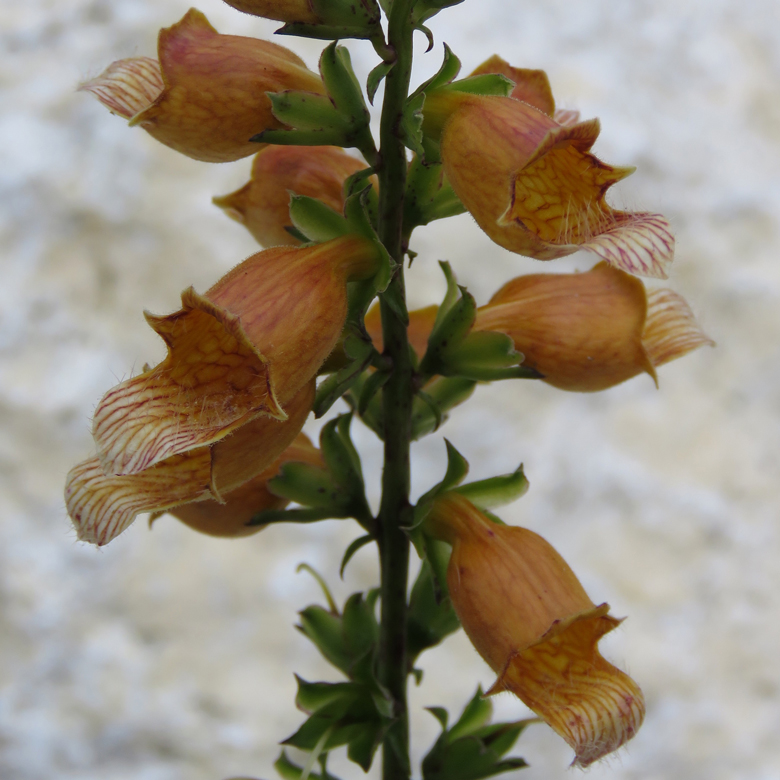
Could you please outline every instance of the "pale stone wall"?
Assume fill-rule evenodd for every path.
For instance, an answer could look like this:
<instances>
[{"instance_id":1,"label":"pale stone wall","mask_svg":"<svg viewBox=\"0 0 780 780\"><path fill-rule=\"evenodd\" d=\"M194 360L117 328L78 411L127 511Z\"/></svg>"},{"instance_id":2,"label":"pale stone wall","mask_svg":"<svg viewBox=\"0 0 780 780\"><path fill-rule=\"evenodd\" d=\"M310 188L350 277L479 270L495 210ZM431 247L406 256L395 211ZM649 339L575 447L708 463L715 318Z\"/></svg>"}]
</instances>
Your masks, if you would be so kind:
<instances>
[{"instance_id":1,"label":"pale stone wall","mask_svg":"<svg viewBox=\"0 0 780 780\"><path fill-rule=\"evenodd\" d=\"M89 417L104 390L163 354L162 344L144 323L140 311L170 312L184 286L203 289L254 249L252 239L210 204L210 195L230 192L245 181L250 161L212 167L179 157L72 90L117 57L153 53L157 29L178 19L189 5L170 0L37 0L0 5L2 270L0 317L0 777L15 780L213 780L238 774L270 778L278 740L290 734L303 716L293 708L293 669L308 679L338 679L292 627L296 609L321 598L311 578L293 573L300 560L319 568L342 597L375 581L374 562L368 548L357 555L342 584L336 580L339 554L358 531L348 522L270 529L247 541L211 541L164 517L150 533L142 519L103 551L78 543L65 515L61 491L66 470L90 453ZM687 297L717 345L660 370L660 392L644 377L597 396L577 396L521 381L479 388L471 405L455 412L444 432L471 461L474 477L488 476L525 463L532 491L502 515L541 532L563 553L596 601L608 600L629 621L603 643L606 654L633 674L647 692L648 720L628 750L589 771L590 777L629 780L775 780L780 779L778 650L780 646L778 494L780 387L780 108L780 43L773 1L467 0L431 24L471 68L495 51L516 64L547 69L560 104L601 118L604 129L595 151L608 162L639 167L612 197L615 205L663 211L673 223L679 244L671 283ZM495 247L463 216L420 232L409 287L414 305L438 300L443 289L436 261L446 257L481 302L510 276L541 267ZM461 634L422 658L426 679L412 694L416 754L421 756L437 730L422 706L443 704L456 711L490 673ZM517 747L533 766L518 776L531 780L565 778L571 751L545 727L535 726ZM275 26L239 15L216 0L203 0L202 9L222 32L268 35ZM442 473L444 448L438 434L415 448L414 488L421 493ZM368 472L376 476L380 453L368 434L355 425ZM369 45L349 45L363 74L376 62ZM496 702L501 717L522 717L526 710L506 695ZM321 45L289 40L313 67ZM439 45L418 68L420 79L439 65ZM588 268L592 259L578 255L555 268Z\"/></svg>"}]
</instances>

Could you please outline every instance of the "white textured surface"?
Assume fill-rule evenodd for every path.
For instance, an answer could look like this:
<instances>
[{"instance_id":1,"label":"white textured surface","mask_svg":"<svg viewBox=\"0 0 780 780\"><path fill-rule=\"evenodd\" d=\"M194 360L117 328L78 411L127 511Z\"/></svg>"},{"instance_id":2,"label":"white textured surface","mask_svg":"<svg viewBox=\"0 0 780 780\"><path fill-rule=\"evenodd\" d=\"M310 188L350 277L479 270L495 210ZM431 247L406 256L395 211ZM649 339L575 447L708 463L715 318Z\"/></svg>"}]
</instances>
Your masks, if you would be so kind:
<instances>
[{"instance_id":1,"label":"white textured surface","mask_svg":"<svg viewBox=\"0 0 780 780\"><path fill-rule=\"evenodd\" d=\"M306 560L335 582L340 551L357 532L347 522L268 530L252 539L226 543L199 536L166 517L149 533L142 520L103 551L76 543L62 504L61 485L69 466L90 454L89 417L100 395L118 379L163 356L162 345L142 320L141 309L167 313L189 283L201 290L254 249L252 239L208 202L244 183L250 161L215 167L178 157L72 88L120 57L154 53L156 30L180 18L188 4L171 0L38 0L1 5L0 187L3 255L0 303L0 777L12 780L215 780L240 773L270 778L278 741L297 727L292 670L310 679L337 679L292 627L297 609L319 598L315 584L294 566ZM474 477L488 476L524 461L533 489L503 516L541 532L563 553L596 601L607 600L630 620L603 643L607 655L635 675L647 694L648 720L628 750L589 771L590 777L635 780L775 780L780 779L778 650L780 646L778 494L780 387L780 45L774 0L633 0L468 0L431 23L470 69L495 51L517 65L546 68L560 104L602 118L603 132L595 151L610 163L639 167L612 198L616 205L661 211L671 219L679 242L672 280L719 344L660 370L660 392L645 377L596 396L574 396L527 382L480 388L472 404L456 412L444 431L471 461ZM414 305L437 300L442 289L435 260L446 257L481 302L508 277L540 266L500 251L463 217L420 232L409 288ZM427 678L412 695L417 756L436 734L425 704L458 708L491 675L461 634L422 659ZM516 775L529 780L565 778L571 751L547 729L536 725L517 746L534 767ZM215 0L203 0L201 8L222 32L268 35L275 26L242 16ZM415 490L424 491L441 472L443 447L438 434L415 448ZM371 554L364 549L336 588L342 597L376 577ZM355 431L369 470L378 466L378 451L366 431ZM522 717L523 705L506 695L496 702L502 717ZM369 46L350 45L363 73L375 62ZM290 41L314 66L319 43ZM439 65L439 46L419 67L420 78ZM556 268L588 267L587 256L576 256Z\"/></svg>"}]
</instances>

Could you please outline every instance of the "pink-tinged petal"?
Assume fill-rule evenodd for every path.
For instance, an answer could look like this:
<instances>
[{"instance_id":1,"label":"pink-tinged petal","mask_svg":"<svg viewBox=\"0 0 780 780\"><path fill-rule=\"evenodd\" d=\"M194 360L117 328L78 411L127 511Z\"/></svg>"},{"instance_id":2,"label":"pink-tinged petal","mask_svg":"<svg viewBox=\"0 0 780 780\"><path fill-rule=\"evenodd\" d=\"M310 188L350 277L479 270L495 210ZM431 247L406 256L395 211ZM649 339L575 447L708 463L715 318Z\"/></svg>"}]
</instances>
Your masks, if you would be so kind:
<instances>
[{"instance_id":1,"label":"pink-tinged petal","mask_svg":"<svg viewBox=\"0 0 780 780\"><path fill-rule=\"evenodd\" d=\"M556 109L553 115L553 119L561 125L564 126L572 126L578 124L580 121L580 111L575 109Z\"/></svg>"},{"instance_id":2,"label":"pink-tinged petal","mask_svg":"<svg viewBox=\"0 0 780 780\"><path fill-rule=\"evenodd\" d=\"M80 540L101 546L106 544L125 530L141 512L162 510L186 502L210 496L211 470L211 455L208 447L184 455L176 456L141 473L127 476L106 476L98 459L92 458L80 464L69 472L66 484L65 495L68 512L76 528Z\"/></svg>"},{"instance_id":3,"label":"pink-tinged petal","mask_svg":"<svg viewBox=\"0 0 780 780\"><path fill-rule=\"evenodd\" d=\"M109 475L134 474L170 457L217 441L258 415L265 414L281 419L285 417L272 392L267 362L248 339L237 316L222 309L190 288L182 294L182 310L162 317L147 315L147 320L168 345L168 357L153 369L118 385L106 394L98 405L93 422L93 432L104 471Z\"/></svg>"},{"instance_id":4,"label":"pink-tinged petal","mask_svg":"<svg viewBox=\"0 0 780 780\"><path fill-rule=\"evenodd\" d=\"M715 342L702 331L685 299L671 290L665 288L651 291L647 294L648 306L647 317L642 341L650 359L656 367L676 359L704 345L715 346Z\"/></svg>"},{"instance_id":5,"label":"pink-tinged petal","mask_svg":"<svg viewBox=\"0 0 780 780\"><path fill-rule=\"evenodd\" d=\"M78 91L90 92L96 96L98 100L112 112L128 120L151 105L163 91L164 84L159 63L156 59L148 57L133 57L114 62L97 77L80 85Z\"/></svg>"},{"instance_id":6,"label":"pink-tinged petal","mask_svg":"<svg viewBox=\"0 0 780 780\"><path fill-rule=\"evenodd\" d=\"M668 222L662 215L650 213L637 213L612 211L610 216L614 221L601 232L581 244L582 248L593 252L611 265L634 275L664 279L668 278L668 269L674 258L675 240Z\"/></svg>"},{"instance_id":7,"label":"pink-tinged petal","mask_svg":"<svg viewBox=\"0 0 780 780\"><path fill-rule=\"evenodd\" d=\"M645 709L642 691L630 677L605 660L598 651L597 644L602 636L615 628L621 621L607 615L609 607L605 604L569 621L556 622L539 642L511 657L505 670L489 693L511 690L555 730L575 751L574 764L586 767L619 748L634 736L643 722Z\"/></svg>"}]
</instances>

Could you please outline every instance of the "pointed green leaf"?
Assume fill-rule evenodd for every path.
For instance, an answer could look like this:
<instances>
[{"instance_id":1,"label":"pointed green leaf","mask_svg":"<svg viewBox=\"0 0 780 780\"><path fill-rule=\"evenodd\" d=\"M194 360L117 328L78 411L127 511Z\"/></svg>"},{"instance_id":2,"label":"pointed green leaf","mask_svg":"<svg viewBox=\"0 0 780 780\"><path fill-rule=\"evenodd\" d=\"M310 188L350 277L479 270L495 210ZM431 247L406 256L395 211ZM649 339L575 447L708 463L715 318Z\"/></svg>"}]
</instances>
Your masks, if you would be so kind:
<instances>
[{"instance_id":1,"label":"pointed green leaf","mask_svg":"<svg viewBox=\"0 0 780 780\"><path fill-rule=\"evenodd\" d=\"M347 548L342 559L340 567L340 577L343 579L344 572L347 565L356 552L376 539L372 534L366 534L354 540Z\"/></svg>"},{"instance_id":2,"label":"pointed green leaf","mask_svg":"<svg viewBox=\"0 0 780 780\"><path fill-rule=\"evenodd\" d=\"M446 709L441 707L428 707L424 708L433 715L439 722L443 730L447 730L448 720L448 713Z\"/></svg>"},{"instance_id":3,"label":"pointed green leaf","mask_svg":"<svg viewBox=\"0 0 780 780\"><path fill-rule=\"evenodd\" d=\"M479 686L474 696L466 706L458 720L449 731L448 738L450 742L465 736L469 736L482 727L487 723L492 715L492 706L491 702L483 697L483 692Z\"/></svg>"},{"instance_id":4,"label":"pointed green leaf","mask_svg":"<svg viewBox=\"0 0 780 780\"><path fill-rule=\"evenodd\" d=\"M395 64L395 62L389 62L383 61L373 69L368 75L366 86L369 101L373 106L374 98L381 82L388 74Z\"/></svg>"}]
</instances>

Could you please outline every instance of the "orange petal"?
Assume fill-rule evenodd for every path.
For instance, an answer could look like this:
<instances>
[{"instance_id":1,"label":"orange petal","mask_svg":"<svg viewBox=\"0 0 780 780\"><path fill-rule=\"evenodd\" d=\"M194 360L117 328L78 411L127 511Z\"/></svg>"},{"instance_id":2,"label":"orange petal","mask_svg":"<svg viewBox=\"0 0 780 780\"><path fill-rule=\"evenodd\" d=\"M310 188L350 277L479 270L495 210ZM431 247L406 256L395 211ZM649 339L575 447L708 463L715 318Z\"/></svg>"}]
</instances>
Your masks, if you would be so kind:
<instances>
[{"instance_id":1,"label":"orange petal","mask_svg":"<svg viewBox=\"0 0 780 780\"><path fill-rule=\"evenodd\" d=\"M245 13L285 22L290 23L316 24L320 21L311 8L309 0L224 0L227 4Z\"/></svg>"},{"instance_id":2,"label":"orange petal","mask_svg":"<svg viewBox=\"0 0 780 780\"><path fill-rule=\"evenodd\" d=\"M162 317L147 315L147 320L168 345L168 357L155 368L120 384L107 393L98 405L93 422L93 433L105 473L111 475L136 473L177 454L213 443L259 414L264 413L282 419L284 415L271 390L267 361L255 348L245 334L238 317L220 308L190 288L182 294L182 311Z\"/></svg>"},{"instance_id":3,"label":"orange petal","mask_svg":"<svg viewBox=\"0 0 780 780\"><path fill-rule=\"evenodd\" d=\"M702 331L685 299L670 289L658 289L648 292L648 310L647 319L642 339L650 359L656 367L676 359L704 345L715 346L715 342Z\"/></svg>"},{"instance_id":4,"label":"orange petal","mask_svg":"<svg viewBox=\"0 0 780 780\"><path fill-rule=\"evenodd\" d=\"M575 764L585 767L617 749L633 737L642 723L645 711L643 695L638 685L627 675L605 660L598 651L597 644L602 636L615 628L621 622L607 615L610 606L603 604L589 612L553 625L539 642L512 656L489 694L510 690L555 730L575 751Z\"/></svg>"},{"instance_id":5,"label":"orange petal","mask_svg":"<svg viewBox=\"0 0 780 780\"><path fill-rule=\"evenodd\" d=\"M305 462L314 465L322 465L322 458L319 452L304 434L299 434L295 441L266 469L252 479L228 494L223 503L208 499L171 508L169 513L195 530L212 536L237 538L253 534L262 529L262 525L246 525L259 512L272 509L283 509L290 501L277 497L267 489L267 482L278 474L282 464L291 461Z\"/></svg>"},{"instance_id":6,"label":"orange petal","mask_svg":"<svg viewBox=\"0 0 780 780\"><path fill-rule=\"evenodd\" d=\"M252 38L218 34L201 12L191 8L179 22L159 32L158 55L166 88L152 105L134 117L131 124L139 124L159 141L192 158L208 162L231 162L258 152L257 144L249 143L250 137L265 130L283 126L273 115L267 92L279 92L290 89L324 93L321 77L307 69L302 60L290 50L270 42Z\"/></svg>"},{"instance_id":7,"label":"orange petal","mask_svg":"<svg viewBox=\"0 0 780 780\"><path fill-rule=\"evenodd\" d=\"M586 273L572 274L534 274L517 277L506 284L493 296L489 304L478 309L474 330L503 332L512 338L516 349L524 354L524 364L537 369L547 383L564 390L580 392L592 392L608 389L645 371L655 379L654 366L647 356L642 337L647 311L645 289L640 280L603 262Z\"/></svg>"},{"instance_id":8,"label":"orange petal","mask_svg":"<svg viewBox=\"0 0 780 780\"><path fill-rule=\"evenodd\" d=\"M664 278L673 258L674 241L667 222L661 215L615 211L604 201L607 188L632 172L633 168L617 168L604 164L589 152L600 131L597 119L565 127L531 106L511 98L469 96L446 99L434 97L431 123L441 120L438 115L447 116L440 141L445 172L456 193L481 227L495 242L513 252L547 260L571 254L581 248L594 252L614 266L631 273Z\"/></svg>"},{"instance_id":9,"label":"orange petal","mask_svg":"<svg viewBox=\"0 0 780 780\"><path fill-rule=\"evenodd\" d=\"M473 71L470 75L473 76L485 74L500 74L506 76L516 84L511 93L511 97L529 104L550 116L554 115L555 103L546 71L513 67L497 55L493 55Z\"/></svg>"},{"instance_id":10,"label":"orange petal","mask_svg":"<svg viewBox=\"0 0 780 780\"><path fill-rule=\"evenodd\" d=\"M222 494L230 494L268 467L298 434L311 408L316 385L313 380L288 404L289 418L283 423L269 417L255 418L232 435L210 447L201 447L180 455L175 455L138 473L122 476L106 475L96 457L74 467L68 476L65 493L67 507L80 539L103 546L128 527L140 512L156 513L181 504L213 499L222 502Z\"/></svg>"},{"instance_id":11,"label":"orange petal","mask_svg":"<svg viewBox=\"0 0 780 780\"><path fill-rule=\"evenodd\" d=\"M80 85L77 91L85 91L94 94L102 104L112 112L126 119L130 119L139 112L149 107L165 88L158 60L147 57L133 57L114 62L97 77Z\"/></svg>"},{"instance_id":12,"label":"orange petal","mask_svg":"<svg viewBox=\"0 0 780 780\"><path fill-rule=\"evenodd\" d=\"M76 528L80 540L103 546L127 528L139 513L164 509L181 503L210 495L211 475L211 457L209 448L205 447L190 453L172 457L152 468L130 476L107 476L97 458L90 459L80 464L69 472L66 484L65 495L68 512Z\"/></svg>"},{"instance_id":13,"label":"orange petal","mask_svg":"<svg viewBox=\"0 0 780 780\"><path fill-rule=\"evenodd\" d=\"M343 186L347 177L366 167L363 162L345 153L341 148L328 146L316 147L268 146L255 156L250 182L235 192L212 199L213 203L226 211L229 215L244 225L262 246L292 245L301 243L284 228L293 224L289 215L290 193L316 198L337 212L342 213L344 203Z\"/></svg>"}]
</instances>

